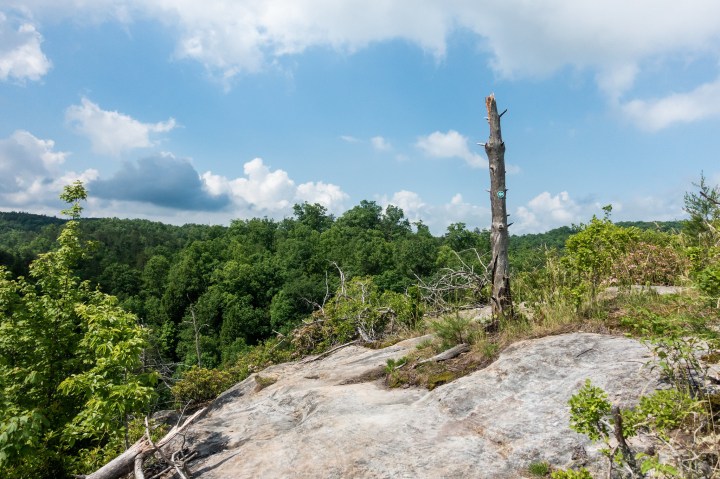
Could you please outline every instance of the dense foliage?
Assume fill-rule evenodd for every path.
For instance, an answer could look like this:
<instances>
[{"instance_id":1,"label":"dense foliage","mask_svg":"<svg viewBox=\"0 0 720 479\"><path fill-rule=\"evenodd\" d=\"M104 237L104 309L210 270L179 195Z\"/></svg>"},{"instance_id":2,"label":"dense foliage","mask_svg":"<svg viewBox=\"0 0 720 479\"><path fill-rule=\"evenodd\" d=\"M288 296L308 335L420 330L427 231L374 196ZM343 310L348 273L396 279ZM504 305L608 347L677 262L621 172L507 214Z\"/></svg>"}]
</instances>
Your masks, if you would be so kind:
<instances>
[{"instance_id":1,"label":"dense foliage","mask_svg":"<svg viewBox=\"0 0 720 479\"><path fill-rule=\"evenodd\" d=\"M81 208L78 202L86 198L84 188L79 183L67 188L62 198L72 204L67 212L74 219L64 224L57 241L57 248L41 255L29 264L29 279L22 277L13 278L0 267L0 432L0 465L5 477L64 477L70 465L70 458L89 448L98 447L123 434L130 415L146 411L154 394L154 373L142 372L141 355L148 345L146 331L138 323L136 317L120 308L116 299L92 288L88 282L80 280L74 273L75 266L87 253L87 245L80 240L78 218Z\"/></svg>"},{"instance_id":2,"label":"dense foliage","mask_svg":"<svg viewBox=\"0 0 720 479\"><path fill-rule=\"evenodd\" d=\"M350 341L379 342L400 331L426 327L437 333L446 345L485 337L481 327L456 312L447 319L422 320L430 308L424 288L455 272L472 273L464 278L480 278L489 253L489 232L457 223L449 226L444 236L434 237L422 222L411 224L399 208L365 201L336 218L318 204L296 204L293 216L280 221L263 218L233 221L229 227L196 225L172 226L143 220L79 219L84 190L77 184L66 191L71 221L22 213L0 213L0 385L4 390L0 415L0 459L18 477L31 470L36 478L53 470L63 470L107 444L116 444L134 415L147 409L155 394L159 399L154 408L208 401L227 386L272 363L325 350ZM674 284L694 282L713 305L720 300L720 257L717 192L702 181L685 199L690 222L613 224L608 206L605 217L539 234L512 237L510 244L513 295L536 325L551 325L559 316L572 317L591 309L605 287L635 284ZM442 293L443 302L458 309L470 303L487 301L487 292L480 286L471 293L451 289ZM150 387L156 374L162 379L155 391ZM488 352L498 348L486 342Z\"/></svg>"}]
</instances>

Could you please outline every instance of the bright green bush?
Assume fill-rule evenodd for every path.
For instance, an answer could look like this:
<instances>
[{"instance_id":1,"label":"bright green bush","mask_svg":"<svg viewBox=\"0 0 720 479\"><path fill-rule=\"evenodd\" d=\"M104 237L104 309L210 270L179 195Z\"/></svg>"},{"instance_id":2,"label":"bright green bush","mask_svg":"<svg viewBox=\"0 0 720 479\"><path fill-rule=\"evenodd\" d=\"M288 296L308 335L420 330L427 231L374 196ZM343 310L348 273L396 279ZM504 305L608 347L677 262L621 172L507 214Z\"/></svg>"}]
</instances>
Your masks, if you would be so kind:
<instances>
[{"instance_id":1,"label":"bright green bush","mask_svg":"<svg viewBox=\"0 0 720 479\"><path fill-rule=\"evenodd\" d=\"M606 215L604 219L593 217L590 223L580 226L580 231L566 240L564 261L566 265L575 275L578 280L586 282L590 285L591 299L595 299L599 286L611 279L614 263L626 254L632 245L637 242L639 235L637 228L624 228L613 224L609 218L611 207L605 207Z\"/></svg>"}]
</instances>

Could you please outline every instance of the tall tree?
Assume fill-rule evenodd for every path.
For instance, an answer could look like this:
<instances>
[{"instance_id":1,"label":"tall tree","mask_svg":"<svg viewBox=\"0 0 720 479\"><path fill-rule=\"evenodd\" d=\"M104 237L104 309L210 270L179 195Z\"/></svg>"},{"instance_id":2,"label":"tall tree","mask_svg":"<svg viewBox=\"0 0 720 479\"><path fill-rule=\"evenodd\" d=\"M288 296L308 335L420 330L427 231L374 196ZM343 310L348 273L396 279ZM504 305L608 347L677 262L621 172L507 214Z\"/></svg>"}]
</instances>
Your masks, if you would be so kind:
<instances>
[{"instance_id":1,"label":"tall tree","mask_svg":"<svg viewBox=\"0 0 720 479\"><path fill-rule=\"evenodd\" d=\"M505 152L505 145L502 139L500 119L505 112L498 114L495 98L492 94L486 98L486 105L490 130L490 136L488 142L484 146L489 162L490 179L491 213L492 217L491 234L492 259L490 264L492 275L492 302L493 320L492 329L497 327L499 318L513 316L513 309L510 286L508 251L509 238L508 231L506 199L507 191L505 177L506 173L504 156Z\"/></svg>"},{"instance_id":2,"label":"tall tree","mask_svg":"<svg viewBox=\"0 0 720 479\"><path fill-rule=\"evenodd\" d=\"M137 318L121 309L114 297L101 293L76 277L74 269L86 252L86 245L79 237L80 201L86 198L84 187L78 181L65 189L61 198L71 204L64 212L72 218L65 226L57 241L59 248L41 255L30 266L30 281L22 277L13 279L0 267L0 412L0 468L4 477L66 478L70 457L85 449L101 446L113 435L122 434L127 414L144 411L153 394L154 375L140 374L140 355L146 345L145 331L137 324Z\"/></svg>"}]
</instances>

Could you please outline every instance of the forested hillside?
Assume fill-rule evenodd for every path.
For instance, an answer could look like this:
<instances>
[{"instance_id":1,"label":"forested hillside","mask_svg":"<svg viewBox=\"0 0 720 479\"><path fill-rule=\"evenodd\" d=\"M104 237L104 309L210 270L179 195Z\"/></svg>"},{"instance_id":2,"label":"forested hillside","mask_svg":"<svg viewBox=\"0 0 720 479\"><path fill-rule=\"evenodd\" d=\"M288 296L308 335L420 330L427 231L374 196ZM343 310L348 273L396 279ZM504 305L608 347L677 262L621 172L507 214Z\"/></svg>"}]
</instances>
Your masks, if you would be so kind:
<instances>
[{"instance_id":1,"label":"forested hillside","mask_svg":"<svg viewBox=\"0 0 720 479\"><path fill-rule=\"evenodd\" d=\"M439 338L426 352L463 343L475 344L483 359L457 370L433 374L396 372L397 364L387 365L390 385L408 383L430 387L450 380L494 357L512 335L540 335L598 315L600 291L607 286L694 284L701 290L700 305L714 305L720 295L720 275L716 226L719 218L718 191L702 184L701 190L686 197L689 222L613 224L608 206L604 217L542 233L510 238L513 298L523 305L516 318L503 318L503 328L491 337L480 322L459 314L464 309L488 304L489 232L454 223L438 238L421 222L411 224L399 208L365 201L336 218L318 204L296 204L293 217L278 221L266 218L233 221L229 227L197 225L173 226L144 220L82 219L80 213L85 191L79 183L66 190L68 220L22 213L0 213L0 263L6 270L0 290L0 363L5 409L0 421L0 463L14 464L10 478L32 471L39 477L59 477L48 471L89 471L108 460L143 430L140 413L201 403L261 367L354 342L377 346L404 335L430 330Z\"/></svg>"},{"instance_id":2,"label":"forested hillside","mask_svg":"<svg viewBox=\"0 0 720 479\"><path fill-rule=\"evenodd\" d=\"M83 219L79 221L81 238L93 242L91 255L79 263L77 270L79 277L99 286L102 291L118 297L125 308L135 313L153 332L153 341L159 361L214 367L238 354L244 347L295 327L331 294L339 284L339 270L348 278L371 277L378 290L403 293L416 284L418 278L427 279L454 262L452 251L478 250L481 259L489 253L489 234L488 230L470 229L461 223L451 225L442 237L434 237L423 223L411 225L399 208L390 205L384 210L374 202L364 201L338 218L328 214L321 205L301 204L295 206L295 216L281 221L262 218L234 221L230 227L199 225L174 226L145 220ZM0 262L16 276L27 275L30 262L39 254L51 249L66 220L27 213L0 213ZM563 227L544 233L513 237L510 250L512 263L517 271L528 271L545 263L543 248L559 250L578 228ZM642 223L638 227L660 231L680 227L680 223ZM194 312L201 341L201 359L197 358L192 316Z\"/></svg>"}]
</instances>

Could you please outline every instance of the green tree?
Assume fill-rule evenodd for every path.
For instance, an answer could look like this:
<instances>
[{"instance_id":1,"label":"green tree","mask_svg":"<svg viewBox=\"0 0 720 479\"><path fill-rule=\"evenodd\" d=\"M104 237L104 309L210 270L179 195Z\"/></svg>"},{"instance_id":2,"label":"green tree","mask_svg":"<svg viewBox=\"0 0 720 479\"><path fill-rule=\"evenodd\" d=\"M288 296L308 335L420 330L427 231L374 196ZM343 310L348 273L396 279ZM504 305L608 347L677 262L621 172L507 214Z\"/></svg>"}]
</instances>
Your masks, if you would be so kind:
<instances>
[{"instance_id":1,"label":"green tree","mask_svg":"<svg viewBox=\"0 0 720 479\"><path fill-rule=\"evenodd\" d=\"M683 230L690 238L696 242L701 241L702 237L713 229L713 225L720 221L720 188L717 186L711 187L707 184L706 179L701 173L700 184L693 184L698 188L698 192L689 192L684 195L684 210L690 215L690 219L683 224Z\"/></svg>"},{"instance_id":2,"label":"green tree","mask_svg":"<svg viewBox=\"0 0 720 479\"><path fill-rule=\"evenodd\" d=\"M566 263L581 281L585 281L589 285L591 298L595 299L598 288L602 282L608 279L612 270L613 263L624 254L632 243L637 240L638 232L635 228L623 228L613 224L609 218L612 208L609 204L604 209L607 213L602 220L594 216L588 225L580 225L580 230L566 241L565 250L565 259Z\"/></svg>"},{"instance_id":3,"label":"green tree","mask_svg":"<svg viewBox=\"0 0 720 479\"><path fill-rule=\"evenodd\" d=\"M0 468L6 477L66 477L70 458L82 448L100 445L113 435L122 434L126 415L143 411L152 397L154 376L150 374L137 374L140 368L140 353L146 345L145 331L138 325L135 317L119 308L116 299L93 289L75 275L74 268L87 253L87 245L80 239L78 218L82 210L80 203L87 196L81 183L77 182L64 189L62 197L71 206L63 212L72 217L58 237L56 250L40 255L30 266L30 281L22 277L13 280L6 271L0 269L0 391Z\"/></svg>"}]
</instances>

